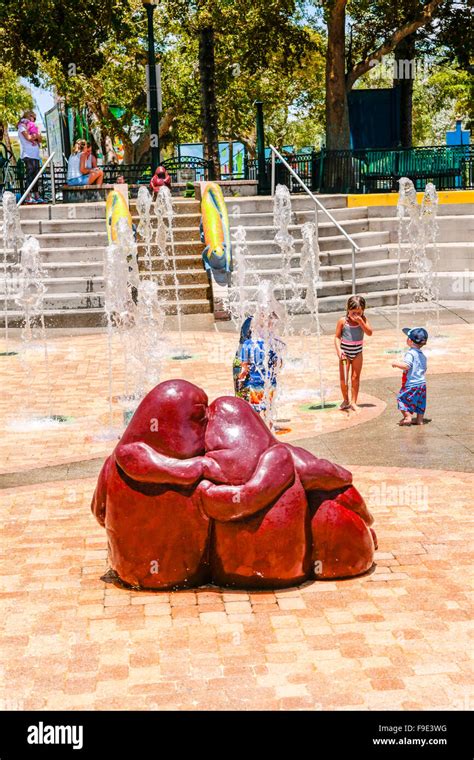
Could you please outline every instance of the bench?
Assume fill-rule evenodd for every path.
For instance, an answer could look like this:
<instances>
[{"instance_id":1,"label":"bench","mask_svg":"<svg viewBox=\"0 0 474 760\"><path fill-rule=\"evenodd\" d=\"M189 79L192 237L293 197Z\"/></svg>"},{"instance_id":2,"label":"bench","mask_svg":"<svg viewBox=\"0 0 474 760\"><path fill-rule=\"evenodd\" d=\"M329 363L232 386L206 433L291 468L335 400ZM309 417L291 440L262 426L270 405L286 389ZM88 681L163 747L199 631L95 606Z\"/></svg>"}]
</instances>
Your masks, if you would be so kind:
<instances>
[{"instance_id":1,"label":"bench","mask_svg":"<svg viewBox=\"0 0 474 760\"><path fill-rule=\"evenodd\" d=\"M60 189L62 193L62 201L74 203L104 201L111 190L114 190L115 185L104 183L100 188L94 185L76 186L70 186L66 184L62 185ZM128 184L129 195L131 199L136 199L139 188L143 185L148 186L148 180L147 182L135 184L134 183ZM172 195L180 195L182 191L186 188L185 184L176 183L172 188Z\"/></svg>"},{"instance_id":2,"label":"bench","mask_svg":"<svg viewBox=\"0 0 474 760\"><path fill-rule=\"evenodd\" d=\"M391 152L384 156L376 157L368 156L366 160L362 159L359 165L362 190L365 193L382 189L387 190L398 190L398 181L403 177L407 177L413 181L415 187L430 181L441 185L445 188L450 186L454 189L462 176L462 156L430 153L427 149L422 155L416 148L408 152Z\"/></svg>"},{"instance_id":3,"label":"bench","mask_svg":"<svg viewBox=\"0 0 474 760\"><path fill-rule=\"evenodd\" d=\"M403 177L407 177L412 180L416 188L416 180L433 181L436 186L438 179L453 178L452 189L456 189L456 179L462 176L461 168L443 168L443 169L419 171L409 171L405 173L396 172L368 172L363 174L361 178L364 193L370 193L381 189L378 184L380 182L385 182L390 183L390 188L381 188L383 189L398 191L398 181ZM445 187L447 183L445 181L442 186Z\"/></svg>"}]
</instances>

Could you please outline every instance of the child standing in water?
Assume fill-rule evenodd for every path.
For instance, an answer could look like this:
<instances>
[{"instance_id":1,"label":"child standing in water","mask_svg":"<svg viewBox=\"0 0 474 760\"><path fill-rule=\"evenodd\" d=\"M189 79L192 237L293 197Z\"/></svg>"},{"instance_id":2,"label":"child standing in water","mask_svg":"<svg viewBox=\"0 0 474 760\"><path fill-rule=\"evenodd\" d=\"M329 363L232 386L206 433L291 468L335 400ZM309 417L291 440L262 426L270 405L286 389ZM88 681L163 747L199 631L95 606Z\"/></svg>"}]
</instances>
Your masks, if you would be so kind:
<instances>
[{"instance_id":1,"label":"child standing in water","mask_svg":"<svg viewBox=\"0 0 474 760\"><path fill-rule=\"evenodd\" d=\"M348 300L346 307L346 316L339 320L336 327L335 340L336 350L339 360L340 385L343 396L343 401L340 406L341 411L351 409L358 410L357 404L360 381L360 377L363 361L363 343L364 335L372 336L373 331L364 313L366 305L365 299L361 296L351 296ZM349 401L348 389L349 367L351 371L351 381L352 397Z\"/></svg>"},{"instance_id":2,"label":"child standing in water","mask_svg":"<svg viewBox=\"0 0 474 760\"><path fill-rule=\"evenodd\" d=\"M272 407L274 395L277 387L277 376L282 364L282 356L286 345L274 334L274 332L278 316L272 312L261 325L267 333L267 342L260 338L255 337L255 333L260 334L258 329L254 329L254 316L247 317L242 326L239 344L233 364L233 372L235 395L248 401L256 412L267 412L267 403Z\"/></svg>"},{"instance_id":3,"label":"child standing in water","mask_svg":"<svg viewBox=\"0 0 474 760\"><path fill-rule=\"evenodd\" d=\"M403 369L402 386L397 398L398 407L402 414L402 418L399 423L400 426L423 425L426 406L426 378L427 360L422 350L428 339L428 332L423 328L404 328L403 332L407 335L407 344L409 348L401 362L393 362L391 367ZM416 413L416 418L412 418Z\"/></svg>"}]
</instances>

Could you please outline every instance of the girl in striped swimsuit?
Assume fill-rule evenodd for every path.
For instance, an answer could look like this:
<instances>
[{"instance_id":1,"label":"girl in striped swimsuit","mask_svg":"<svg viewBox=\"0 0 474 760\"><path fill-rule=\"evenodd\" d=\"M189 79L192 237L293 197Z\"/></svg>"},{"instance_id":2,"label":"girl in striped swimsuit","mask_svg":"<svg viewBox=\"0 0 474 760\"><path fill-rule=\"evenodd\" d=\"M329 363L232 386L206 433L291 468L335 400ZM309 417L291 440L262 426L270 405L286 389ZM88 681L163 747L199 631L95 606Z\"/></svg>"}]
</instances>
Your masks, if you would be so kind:
<instances>
[{"instance_id":1,"label":"girl in striped swimsuit","mask_svg":"<svg viewBox=\"0 0 474 760\"><path fill-rule=\"evenodd\" d=\"M351 408L357 411L357 402L359 390L360 377L363 361L363 342L364 334L371 336L373 331L364 313L366 305L365 299L361 296L351 296L348 300L346 308L346 316L339 320L336 327L335 340L336 351L339 359L340 382L343 399L340 409L347 410ZM351 377L352 399L348 398L348 385L346 381L345 362L349 362L351 369Z\"/></svg>"}]
</instances>

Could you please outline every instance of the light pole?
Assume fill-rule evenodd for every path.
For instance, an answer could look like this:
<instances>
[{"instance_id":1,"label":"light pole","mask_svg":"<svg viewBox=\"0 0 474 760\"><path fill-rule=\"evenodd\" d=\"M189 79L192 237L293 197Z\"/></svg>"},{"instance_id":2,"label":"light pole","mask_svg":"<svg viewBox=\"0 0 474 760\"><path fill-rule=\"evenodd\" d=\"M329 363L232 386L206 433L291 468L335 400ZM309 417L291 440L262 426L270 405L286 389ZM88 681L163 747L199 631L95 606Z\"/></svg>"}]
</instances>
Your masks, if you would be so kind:
<instances>
[{"instance_id":1,"label":"light pole","mask_svg":"<svg viewBox=\"0 0 474 760\"><path fill-rule=\"evenodd\" d=\"M149 102L150 124L151 164L152 176L156 169L160 164L159 130L158 94L157 89L155 46L155 42L153 24L153 16L155 8L158 4L159 0L142 0L147 13L148 31L148 60L149 82Z\"/></svg>"},{"instance_id":2,"label":"light pole","mask_svg":"<svg viewBox=\"0 0 474 760\"><path fill-rule=\"evenodd\" d=\"M267 194L269 189L266 167L265 150L264 118L263 113L263 102L257 100L253 102L256 107L256 130L258 173L258 194Z\"/></svg>"}]
</instances>

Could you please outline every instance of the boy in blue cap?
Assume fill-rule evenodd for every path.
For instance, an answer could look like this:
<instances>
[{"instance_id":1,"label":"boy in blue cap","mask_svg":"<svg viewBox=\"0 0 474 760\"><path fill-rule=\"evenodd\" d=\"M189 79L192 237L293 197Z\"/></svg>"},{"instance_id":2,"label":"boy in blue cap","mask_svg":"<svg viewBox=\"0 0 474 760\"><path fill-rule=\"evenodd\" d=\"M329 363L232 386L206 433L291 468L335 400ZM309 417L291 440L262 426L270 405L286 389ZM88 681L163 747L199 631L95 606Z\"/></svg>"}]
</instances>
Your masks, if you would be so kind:
<instances>
[{"instance_id":1,"label":"boy in blue cap","mask_svg":"<svg viewBox=\"0 0 474 760\"><path fill-rule=\"evenodd\" d=\"M398 406L403 415L399 425L406 426L414 424L423 426L424 415L426 408L426 377L427 359L421 350L428 340L428 332L423 328L404 328L403 332L407 335L407 344L410 348L405 354L402 362L393 362L391 367L403 369L402 386L397 396ZM416 414L416 419L412 419L412 414Z\"/></svg>"}]
</instances>

